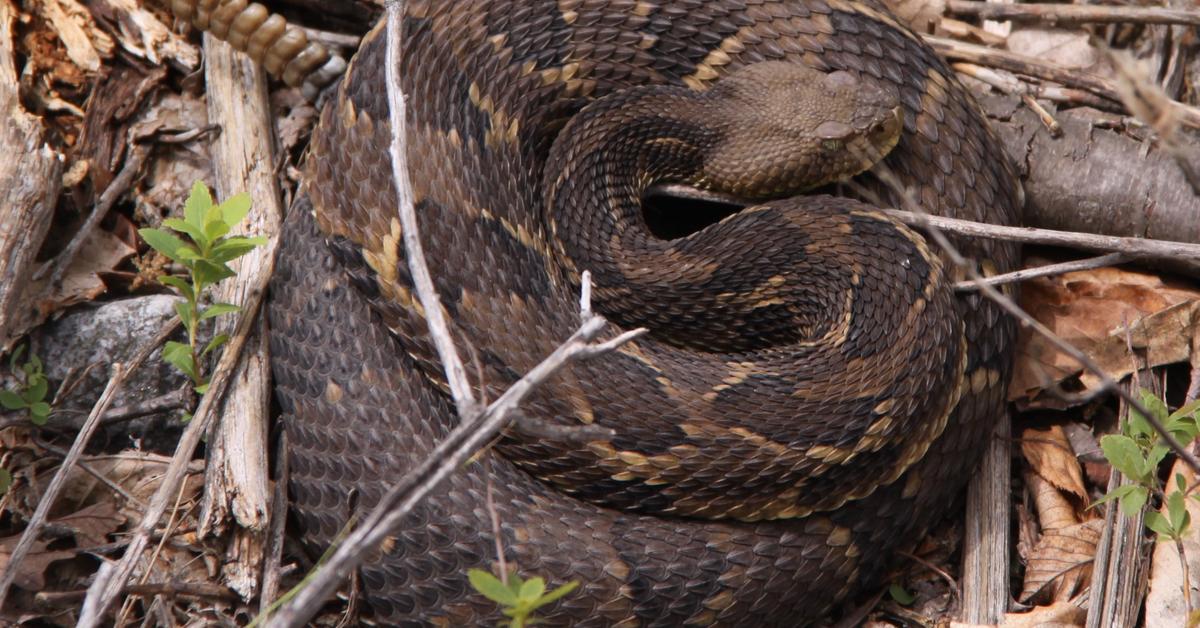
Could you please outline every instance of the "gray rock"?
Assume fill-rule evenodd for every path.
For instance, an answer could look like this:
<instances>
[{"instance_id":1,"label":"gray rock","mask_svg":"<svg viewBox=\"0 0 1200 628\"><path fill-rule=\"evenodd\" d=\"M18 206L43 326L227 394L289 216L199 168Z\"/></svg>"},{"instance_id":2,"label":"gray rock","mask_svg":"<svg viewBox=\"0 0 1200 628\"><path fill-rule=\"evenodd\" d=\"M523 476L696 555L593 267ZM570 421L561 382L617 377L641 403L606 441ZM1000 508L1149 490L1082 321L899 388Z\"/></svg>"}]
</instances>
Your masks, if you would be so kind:
<instances>
[{"instance_id":1,"label":"gray rock","mask_svg":"<svg viewBox=\"0 0 1200 628\"><path fill-rule=\"evenodd\" d=\"M58 400L49 425L68 431L78 430L108 383L112 363L128 361L144 343L152 339L175 314L174 303L178 298L165 295L154 295L75 307L58 320L45 325L32 334L32 347L43 363L52 390L58 390L65 380L77 380L65 398ZM180 410L176 409L105 426L93 439L93 444L110 450L139 445L146 450L172 451L183 426ZM129 378L114 400L113 408L141 406L152 400L189 388L189 379L162 359L161 347Z\"/></svg>"}]
</instances>

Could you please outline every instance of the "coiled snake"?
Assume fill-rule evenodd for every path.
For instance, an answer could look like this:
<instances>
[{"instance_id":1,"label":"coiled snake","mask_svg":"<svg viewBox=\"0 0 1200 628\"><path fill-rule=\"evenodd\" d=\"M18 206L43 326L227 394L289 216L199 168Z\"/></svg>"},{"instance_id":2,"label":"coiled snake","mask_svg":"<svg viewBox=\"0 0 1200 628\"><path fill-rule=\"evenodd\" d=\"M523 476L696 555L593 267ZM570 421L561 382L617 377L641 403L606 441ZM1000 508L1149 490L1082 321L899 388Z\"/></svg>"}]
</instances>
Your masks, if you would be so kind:
<instances>
[{"instance_id":1,"label":"coiled snake","mask_svg":"<svg viewBox=\"0 0 1200 628\"><path fill-rule=\"evenodd\" d=\"M953 296L945 269L920 236L854 201L823 196L765 202L679 239L656 238L643 220L639 198L652 182L677 181L753 199L779 198L860 171L874 160L843 159L852 144L891 152L884 161L925 209L941 215L1008 225L1018 220L1020 189L981 113L941 60L874 0L515 0L477 1L421 0L406 3L402 86L409 98L409 161L426 253L458 341L470 350L482 395L493 397L554 348L578 323L577 294L581 270L593 271L598 310L621 326L647 326L651 334L609 356L571 366L538 392L522 411L557 423L612 426L616 437L579 446L512 436L479 458L422 505L361 575L373 617L389 624L488 625L500 618L493 604L471 591L465 573L497 559L486 497L490 486L508 564L555 585L578 579L579 590L538 613L548 623L580 625L799 625L817 620L851 593L877 584L894 549L917 540L960 490L1003 404L1015 327L996 307L974 295ZM373 505L387 485L419 462L456 421L409 282L388 162L382 28L368 34L312 138L304 191L288 220L271 299L272 362L289 441L293 506L308 541L326 545L357 507ZM1009 243L958 242L987 271L1011 270L1018 253Z\"/></svg>"}]
</instances>

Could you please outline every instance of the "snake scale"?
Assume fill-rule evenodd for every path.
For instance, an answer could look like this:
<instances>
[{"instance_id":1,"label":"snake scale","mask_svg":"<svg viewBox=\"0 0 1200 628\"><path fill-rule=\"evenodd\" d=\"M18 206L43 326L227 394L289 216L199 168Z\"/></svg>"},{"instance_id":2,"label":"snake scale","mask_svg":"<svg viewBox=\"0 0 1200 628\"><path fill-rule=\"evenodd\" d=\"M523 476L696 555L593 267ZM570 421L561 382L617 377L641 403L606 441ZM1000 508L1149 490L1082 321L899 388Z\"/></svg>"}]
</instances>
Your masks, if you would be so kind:
<instances>
[{"instance_id":1,"label":"snake scale","mask_svg":"<svg viewBox=\"0 0 1200 628\"><path fill-rule=\"evenodd\" d=\"M483 398L494 398L576 328L580 272L594 273L597 309L620 327L646 326L650 334L607 356L571 365L536 393L521 411L563 425L586 423L615 428L615 437L581 446L510 434L424 502L360 575L371 617L384 624L484 626L501 618L493 604L471 591L468 568L495 566L497 548L487 501L490 491L507 563L554 586L577 579L579 590L538 613L548 625L801 625L818 621L851 594L878 584L895 550L918 540L960 491L1003 407L1016 327L997 307L972 293L955 296L947 286L953 275L918 235L856 201L821 195L779 200L828 179L777 166L793 113L805 118L815 93L849 86L884 113L859 127L853 111L819 127L817 151L892 128L895 146L883 161L925 209L941 215L1004 225L1018 221L1020 187L978 108L941 59L874 0L411 0L405 4L402 86L409 99L407 148L421 232L441 299ZM313 134L303 190L286 223L270 305L272 365L290 448L292 506L307 541L328 545L355 509L368 507L451 430L456 418L409 281L388 161L383 28L368 33ZM641 217L639 195L659 181L677 181L764 201L679 239L656 238ZM324 62L299 40L281 41L282 26L245 2L173 0L177 13L241 41L295 76ZM1011 270L1019 253L1012 244L971 240L956 243L988 273ZM742 102L752 113L727 115L702 103L720 98ZM896 194L875 183L884 202L898 204ZM769 117L775 131L745 131ZM841 177L871 164L842 165Z\"/></svg>"}]
</instances>

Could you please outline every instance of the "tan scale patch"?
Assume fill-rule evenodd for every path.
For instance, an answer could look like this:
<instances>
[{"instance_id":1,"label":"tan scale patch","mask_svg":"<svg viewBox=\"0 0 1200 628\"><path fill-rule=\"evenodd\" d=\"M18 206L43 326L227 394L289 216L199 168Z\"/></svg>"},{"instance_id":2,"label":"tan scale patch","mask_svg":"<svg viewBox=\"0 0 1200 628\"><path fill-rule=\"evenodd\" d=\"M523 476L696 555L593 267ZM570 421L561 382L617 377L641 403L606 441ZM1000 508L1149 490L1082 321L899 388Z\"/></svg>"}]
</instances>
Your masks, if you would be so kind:
<instances>
[{"instance_id":1,"label":"tan scale patch","mask_svg":"<svg viewBox=\"0 0 1200 628\"><path fill-rule=\"evenodd\" d=\"M807 534L816 535L827 535L833 531L834 525L832 521L826 517L818 517L806 521L804 525L803 532Z\"/></svg>"},{"instance_id":2,"label":"tan scale patch","mask_svg":"<svg viewBox=\"0 0 1200 628\"><path fill-rule=\"evenodd\" d=\"M708 609L717 611L725 609L732 605L735 600L735 595L732 589L727 588L721 591L704 602L703 606Z\"/></svg>"},{"instance_id":3,"label":"tan scale patch","mask_svg":"<svg viewBox=\"0 0 1200 628\"><path fill-rule=\"evenodd\" d=\"M970 374L970 388L973 393L981 393L996 385L999 381L1000 376L998 371L994 369L984 367L977 369Z\"/></svg>"},{"instance_id":4,"label":"tan scale patch","mask_svg":"<svg viewBox=\"0 0 1200 628\"><path fill-rule=\"evenodd\" d=\"M920 491L922 484L922 479L920 473L914 470L913 472L909 473L905 481L901 496L905 499L910 499L916 496Z\"/></svg>"},{"instance_id":5,"label":"tan scale patch","mask_svg":"<svg viewBox=\"0 0 1200 628\"><path fill-rule=\"evenodd\" d=\"M808 458L821 461L827 463L837 465L843 464L853 458L856 454L855 450L823 445L817 445L808 449L805 454Z\"/></svg>"},{"instance_id":6,"label":"tan scale patch","mask_svg":"<svg viewBox=\"0 0 1200 628\"><path fill-rule=\"evenodd\" d=\"M324 393L325 400L331 404L336 404L340 402L344 396L344 390L339 385L332 381L327 381Z\"/></svg>"},{"instance_id":7,"label":"tan scale patch","mask_svg":"<svg viewBox=\"0 0 1200 628\"><path fill-rule=\"evenodd\" d=\"M720 392L722 392L744 382L752 375L759 372L759 366L753 362L729 362L725 364L729 370L729 374L720 383L713 386L709 392L705 393L701 398L710 403L716 401Z\"/></svg>"},{"instance_id":8,"label":"tan scale patch","mask_svg":"<svg viewBox=\"0 0 1200 628\"><path fill-rule=\"evenodd\" d=\"M470 102L489 117L489 127L485 135L484 143L488 147L494 149L505 143L511 143L515 142L519 129L519 120L511 117L509 113L498 108L491 95L483 93L481 89L477 83L472 82L468 89L468 94Z\"/></svg>"},{"instance_id":9,"label":"tan scale patch","mask_svg":"<svg viewBox=\"0 0 1200 628\"><path fill-rule=\"evenodd\" d=\"M723 68L732 62L732 56L742 52L745 48L742 42L742 30L738 32L725 38L718 47L714 48L697 66L696 71L682 79L687 86L693 90L700 91L707 89L708 82L720 76L718 68Z\"/></svg>"},{"instance_id":10,"label":"tan scale patch","mask_svg":"<svg viewBox=\"0 0 1200 628\"><path fill-rule=\"evenodd\" d=\"M841 526L835 526L831 532L826 536L826 544L832 547L844 547L850 545L852 540L852 533L849 528Z\"/></svg>"},{"instance_id":11,"label":"tan scale patch","mask_svg":"<svg viewBox=\"0 0 1200 628\"><path fill-rule=\"evenodd\" d=\"M402 238L402 229L398 218L392 218L389 224L389 232L379 239L377 244L373 242L364 243L363 256L368 265L376 273L376 282L382 294L387 297L402 302L412 302L411 295L403 294L410 292L398 284L400 257L400 250Z\"/></svg>"}]
</instances>

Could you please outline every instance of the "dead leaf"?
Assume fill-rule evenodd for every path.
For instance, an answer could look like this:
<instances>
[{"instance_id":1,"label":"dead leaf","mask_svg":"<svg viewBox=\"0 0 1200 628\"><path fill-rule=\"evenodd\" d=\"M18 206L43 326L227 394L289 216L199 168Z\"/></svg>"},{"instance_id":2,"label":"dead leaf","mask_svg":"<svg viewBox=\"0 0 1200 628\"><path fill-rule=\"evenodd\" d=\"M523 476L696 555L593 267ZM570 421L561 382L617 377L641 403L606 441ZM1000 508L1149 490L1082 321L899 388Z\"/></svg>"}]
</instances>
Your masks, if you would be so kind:
<instances>
[{"instance_id":1,"label":"dead leaf","mask_svg":"<svg viewBox=\"0 0 1200 628\"><path fill-rule=\"evenodd\" d=\"M114 269L136 251L114 235L101 229L94 229L82 245L63 277L61 284L56 287L49 285L50 276L30 282L25 286L22 301L32 306L18 310L13 317L13 332L10 337L16 338L43 322L53 314L72 305L95 299L105 293L106 288L98 273Z\"/></svg>"},{"instance_id":2,"label":"dead leaf","mask_svg":"<svg viewBox=\"0 0 1200 628\"><path fill-rule=\"evenodd\" d=\"M47 546L52 542L60 542L58 538L36 540L31 550L18 565L14 582L17 586L30 591L44 590L46 570L54 562L75 557L80 549L101 545L108 542L108 535L125 522L125 518L117 514L115 506L111 502L93 505L74 513L47 523L47 528L59 532L56 536L73 535L76 548L50 550ZM7 569L11 555L19 541L20 535L0 539L0 571Z\"/></svg>"},{"instance_id":3,"label":"dead leaf","mask_svg":"<svg viewBox=\"0 0 1200 628\"><path fill-rule=\"evenodd\" d=\"M1026 613L1007 613L1004 621L1000 626L1004 628L1072 628L1084 625L1087 615L1087 610L1069 602L1058 602L1051 605L1037 607Z\"/></svg>"},{"instance_id":4,"label":"dead leaf","mask_svg":"<svg viewBox=\"0 0 1200 628\"><path fill-rule=\"evenodd\" d=\"M1139 364L1139 356L1153 366L1186 361L1189 355L1191 337L1196 331L1200 308L1200 292L1179 282L1169 282L1156 275L1113 268L1106 268L1032 280L1023 286L1021 303L1024 309L1062 338L1087 354L1115 380L1127 375ZM1096 389L1100 380L1092 373L1083 373L1080 365L1039 335L1023 329L1015 369L1008 396L1024 409L1034 407L1066 408L1068 404L1051 394L1043 394L1046 388L1077 376L1085 392ZM1131 344L1140 356L1130 355L1127 344Z\"/></svg>"},{"instance_id":5,"label":"dead leaf","mask_svg":"<svg viewBox=\"0 0 1200 628\"><path fill-rule=\"evenodd\" d=\"M1065 528L1046 531L1033 549L1033 553L1028 562L1023 589L1018 599L1024 604L1036 598L1048 598L1055 601L1065 601L1089 585L1095 553L1103 527L1103 520L1094 519L1089 521Z\"/></svg>"},{"instance_id":6,"label":"dead leaf","mask_svg":"<svg viewBox=\"0 0 1200 628\"><path fill-rule=\"evenodd\" d=\"M1076 507L1062 492L1040 476L1028 472L1025 476L1026 483L1033 498L1040 527L1044 531L1060 530L1068 528L1080 522L1079 512Z\"/></svg>"},{"instance_id":7,"label":"dead leaf","mask_svg":"<svg viewBox=\"0 0 1200 628\"><path fill-rule=\"evenodd\" d=\"M1088 503L1088 498L1082 475L1082 470L1070 442L1061 426L1053 426L1047 430L1025 429L1021 436L1021 446L1022 452L1034 472L1054 486L1073 495L1086 507Z\"/></svg>"},{"instance_id":8,"label":"dead leaf","mask_svg":"<svg viewBox=\"0 0 1200 628\"><path fill-rule=\"evenodd\" d=\"M18 566L13 581L16 586L29 591L39 591L45 589L45 573L50 564L56 561L69 559L74 557L76 553L74 549L60 550L47 550L48 541L39 540L34 542L32 548ZM0 571L6 570L13 551L20 539L20 534L0 539Z\"/></svg>"}]
</instances>

